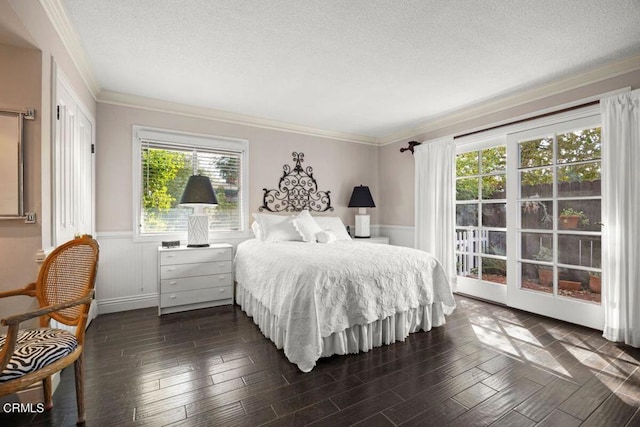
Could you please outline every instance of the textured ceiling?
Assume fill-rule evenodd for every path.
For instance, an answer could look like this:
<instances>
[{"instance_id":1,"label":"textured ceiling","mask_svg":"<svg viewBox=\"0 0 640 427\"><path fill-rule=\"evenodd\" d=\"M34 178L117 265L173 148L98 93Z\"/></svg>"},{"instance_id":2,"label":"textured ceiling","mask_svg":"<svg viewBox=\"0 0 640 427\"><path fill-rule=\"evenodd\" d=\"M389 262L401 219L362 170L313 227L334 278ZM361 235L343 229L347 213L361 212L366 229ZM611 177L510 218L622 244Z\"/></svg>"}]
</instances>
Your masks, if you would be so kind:
<instances>
[{"instance_id":1,"label":"textured ceiling","mask_svg":"<svg viewBox=\"0 0 640 427\"><path fill-rule=\"evenodd\" d=\"M417 125L437 116L486 100L528 88L640 53L640 2L636 0L482 0L384 0L180 0L62 0L63 5L85 49L98 82L102 89L266 118L294 124L379 138Z\"/></svg>"}]
</instances>

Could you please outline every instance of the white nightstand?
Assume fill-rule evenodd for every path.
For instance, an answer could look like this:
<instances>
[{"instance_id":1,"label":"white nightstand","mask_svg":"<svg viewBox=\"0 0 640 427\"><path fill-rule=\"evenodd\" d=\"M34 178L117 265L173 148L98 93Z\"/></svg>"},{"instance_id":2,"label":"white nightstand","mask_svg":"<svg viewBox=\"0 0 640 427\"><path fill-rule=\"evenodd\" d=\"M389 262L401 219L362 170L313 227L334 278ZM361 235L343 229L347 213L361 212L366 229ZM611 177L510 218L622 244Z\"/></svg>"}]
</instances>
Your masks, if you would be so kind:
<instances>
[{"instance_id":1,"label":"white nightstand","mask_svg":"<svg viewBox=\"0 0 640 427\"><path fill-rule=\"evenodd\" d=\"M369 243L380 244L389 244L389 237L385 236L376 236L378 237L362 238L355 238L352 240L359 242Z\"/></svg>"},{"instance_id":2,"label":"white nightstand","mask_svg":"<svg viewBox=\"0 0 640 427\"><path fill-rule=\"evenodd\" d=\"M158 311L159 315L194 309L224 305L233 304L232 246L228 244L214 244L208 247L200 248L179 247L175 248L158 248L158 258L159 298Z\"/></svg>"}]
</instances>

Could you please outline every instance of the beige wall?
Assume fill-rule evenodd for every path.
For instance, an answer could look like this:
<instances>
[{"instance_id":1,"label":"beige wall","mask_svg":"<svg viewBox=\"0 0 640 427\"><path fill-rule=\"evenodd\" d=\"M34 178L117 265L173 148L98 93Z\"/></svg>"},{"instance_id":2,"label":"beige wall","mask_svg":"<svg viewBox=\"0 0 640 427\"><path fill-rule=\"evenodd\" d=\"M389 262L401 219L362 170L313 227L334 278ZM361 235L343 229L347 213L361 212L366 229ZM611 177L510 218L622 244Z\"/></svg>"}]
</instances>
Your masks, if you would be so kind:
<instances>
[{"instance_id":1,"label":"beige wall","mask_svg":"<svg viewBox=\"0 0 640 427\"><path fill-rule=\"evenodd\" d=\"M379 212L379 223L387 225L395 225L414 226L414 198L414 173L415 169L413 156L408 152L400 153L399 149L407 145L406 141L414 140L421 141L427 141L441 136L462 134L470 130L485 127L489 125L568 103L626 87L640 88L640 71L636 71L605 80L577 89L521 105L516 108L505 110L430 132L416 135L401 142L387 145L380 147L379 160L380 204Z\"/></svg>"},{"instance_id":2,"label":"beige wall","mask_svg":"<svg viewBox=\"0 0 640 427\"><path fill-rule=\"evenodd\" d=\"M37 213L37 224L29 225L20 220L0 221L0 291L21 287L36 279L38 268L35 258L39 250L50 246L50 219L48 166L50 162L51 122L51 64L53 58L70 81L75 90L91 112L95 113L95 102L87 89L63 44L38 1L0 0L0 106L8 108L36 108L36 121L25 121L25 210ZM24 296L0 301L0 317L26 311L28 304L33 306L34 302Z\"/></svg>"},{"instance_id":3,"label":"beige wall","mask_svg":"<svg viewBox=\"0 0 640 427\"><path fill-rule=\"evenodd\" d=\"M97 228L98 233L133 231L132 160L132 125L141 125L217 136L247 139L249 143L249 191L250 213L257 212L262 202L263 188L276 188L284 164L292 164L291 152L303 152L305 156L304 166L311 166L320 190L331 190L332 204L335 208L334 214L342 217L345 224L353 224L355 209L346 208L353 189L358 184L369 185L376 203L380 200L377 171L378 157L378 147L222 122L218 121L103 103L98 103L97 118L96 158ZM372 223L377 223L376 210L372 209Z\"/></svg>"},{"instance_id":4,"label":"beige wall","mask_svg":"<svg viewBox=\"0 0 640 427\"><path fill-rule=\"evenodd\" d=\"M37 50L21 48L0 44L0 107L21 110L27 108L33 108L40 112L41 53ZM34 280L37 274L37 265L35 261L35 254L40 249L41 235L41 224L25 224L23 220L0 220L0 291L21 287ZM40 199L41 176L40 171L40 144L41 120L37 113L35 121L25 120L23 137L24 157L24 207L27 212L41 212ZM30 299L22 297L0 300L0 312L3 317L10 314L26 311L29 304L35 306Z\"/></svg>"},{"instance_id":5,"label":"beige wall","mask_svg":"<svg viewBox=\"0 0 640 427\"><path fill-rule=\"evenodd\" d=\"M29 40L41 53L41 78L40 109L36 112L41 121L41 133L39 137L41 146L41 160L38 166L42 170L43 183L39 197L42 204L38 222L42 229L40 248L48 248L52 247L51 218L50 168L51 164L52 112L52 75L53 63L64 74L86 111L95 118L96 105L94 97L87 87L71 57L44 10L38 1L8 0L0 0L11 7L16 19L20 20L23 27L29 32ZM0 20L0 26L9 27L4 21L9 18L2 16Z\"/></svg>"}]
</instances>

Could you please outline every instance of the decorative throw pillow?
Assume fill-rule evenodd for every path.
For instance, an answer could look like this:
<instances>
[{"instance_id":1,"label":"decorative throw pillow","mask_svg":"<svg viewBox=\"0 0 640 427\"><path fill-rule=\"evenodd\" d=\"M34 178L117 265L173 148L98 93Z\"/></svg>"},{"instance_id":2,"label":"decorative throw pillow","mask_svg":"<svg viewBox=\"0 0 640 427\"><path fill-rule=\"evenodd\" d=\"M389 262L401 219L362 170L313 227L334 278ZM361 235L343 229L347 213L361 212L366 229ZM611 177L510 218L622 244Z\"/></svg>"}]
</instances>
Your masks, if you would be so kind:
<instances>
[{"instance_id":1,"label":"decorative throw pillow","mask_svg":"<svg viewBox=\"0 0 640 427\"><path fill-rule=\"evenodd\" d=\"M318 243L320 243L327 244L336 241L336 237L334 233L331 231L321 231L316 234L316 239Z\"/></svg>"},{"instance_id":2,"label":"decorative throw pillow","mask_svg":"<svg viewBox=\"0 0 640 427\"><path fill-rule=\"evenodd\" d=\"M304 242L315 242L317 233L323 231L314 219L307 210L303 210L296 217L292 219L292 223Z\"/></svg>"},{"instance_id":3,"label":"decorative throw pillow","mask_svg":"<svg viewBox=\"0 0 640 427\"><path fill-rule=\"evenodd\" d=\"M317 216L313 218L323 231L332 231L338 241L343 240L351 240L351 236L347 233L346 228L340 217L332 216Z\"/></svg>"},{"instance_id":4,"label":"decorative throw pillow","mask_svg":"<svg viewBox=\"0 0 640 427\"><path fill-rule=\"evenodd\" d=\"M253 215L259 227L259 232L261 240L269 242L286 241L301 241L302 239L291 222L294 216L287 216L268 214L257 213Z\"/></svg>"}]
</instances>

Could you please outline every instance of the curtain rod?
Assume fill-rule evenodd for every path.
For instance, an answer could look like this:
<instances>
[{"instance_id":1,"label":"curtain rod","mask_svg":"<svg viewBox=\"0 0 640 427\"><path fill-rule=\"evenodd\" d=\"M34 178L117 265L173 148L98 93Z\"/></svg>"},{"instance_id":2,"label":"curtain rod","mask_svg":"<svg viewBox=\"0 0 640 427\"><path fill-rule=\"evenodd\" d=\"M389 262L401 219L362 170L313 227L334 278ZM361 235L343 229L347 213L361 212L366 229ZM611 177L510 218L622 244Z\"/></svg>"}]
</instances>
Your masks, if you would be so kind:
<instances>
[{"instance_id":1,"label":"curtain rod","mask_svg":"<svg viewBox=\"0 0 640 427\"><path fill-rule=\"evenodd\" d=\"M552 111L521 119L477 130L454 136L453 139L457 139L504 127L512 125L526 122L559 114L599 104L599 100L592 101ZM408 147L400 148L400 152L409 151L414 155L414 149L416 146L421 145L421 142L415 141L408 141Z\"/></svg>"},{"instance_id":2,"label":"curtain rod","mask_svg":"<svg viewBox=\"0 0 640 427\"><path fill-rule=\"evenodd\" d=\"M462 134L454 136L454 139L457 139L496 129L507 126L526 122L559 114L579 109L590 106L597 105L601 102L598 100L585 103L541 114L534 116L521 119L498 125L492 126L478 130L469 132Z\"/></svg>"}]
</instances>

